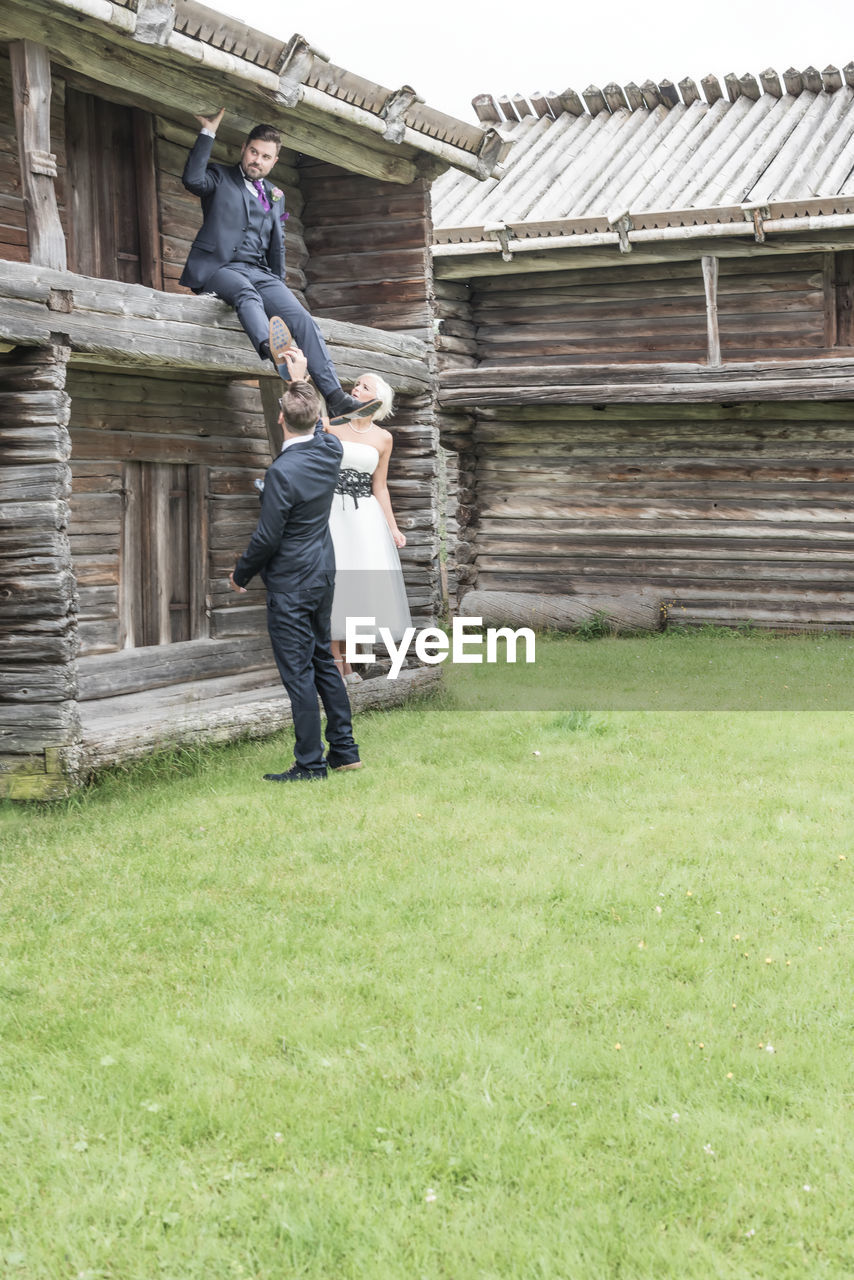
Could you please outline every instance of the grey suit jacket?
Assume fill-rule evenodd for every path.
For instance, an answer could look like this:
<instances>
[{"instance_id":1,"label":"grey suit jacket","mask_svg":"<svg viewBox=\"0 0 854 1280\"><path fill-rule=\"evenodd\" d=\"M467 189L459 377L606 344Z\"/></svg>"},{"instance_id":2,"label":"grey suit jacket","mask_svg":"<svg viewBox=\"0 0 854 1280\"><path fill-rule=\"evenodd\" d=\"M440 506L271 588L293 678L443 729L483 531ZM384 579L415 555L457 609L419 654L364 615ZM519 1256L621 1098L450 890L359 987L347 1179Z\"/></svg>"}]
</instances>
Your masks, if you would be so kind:
<instances>
[{"instance_id":1,"label":"grey suit jacket","mask_svg":"<svg viewBox=\"0 0 854 1280\"><path fill-rule=\"evenodd\" d=\"M240 166L227 166L209 162L214 138L200 133L188 157L182 178L185 188L201 198L204 222L192 245L180 282L196 292L202 292L213 274L232 260L249 226L249 201L254 198L246 188ZM267 261L270 271L280 279L284 279L285 259L284 238L280 213L274 216ZM269 199L271 195L271 186L265 179L264 186Z\"/></svg>"}]
</instances>

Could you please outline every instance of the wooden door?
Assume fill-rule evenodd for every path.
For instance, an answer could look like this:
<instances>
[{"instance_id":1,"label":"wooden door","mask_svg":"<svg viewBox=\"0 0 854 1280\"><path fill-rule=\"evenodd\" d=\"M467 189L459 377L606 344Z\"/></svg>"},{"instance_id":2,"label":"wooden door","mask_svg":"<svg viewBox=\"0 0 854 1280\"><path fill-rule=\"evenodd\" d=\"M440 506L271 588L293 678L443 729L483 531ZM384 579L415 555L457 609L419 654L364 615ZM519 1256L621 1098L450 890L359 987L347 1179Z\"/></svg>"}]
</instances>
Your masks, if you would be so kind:
<instances>
[{"instance_id":1,"label":"wooden door","mask_svg":"<svg viewBox=\"0 0 854 1280\"><path fill-rule=\"evenodd\" d=\"M166 644L201 638L208 634L204 594L206 556L204 506L205 469L183 464L127 462L124 473L125 512L120 580L120 611L123 648Z\"/></svg>"},{"instance_id":2,"label":"wooden door","mask_svg":"<svg viewBox=\"0 0 854 1280\"><path fill-rule=\"evenodd\" d=\"M148 113L87 94L68 86L66 93L66 126L70 207L69 230L69 269L81 274L162 288L154 149L153 122Z\"/></svg>"}]
</instances>

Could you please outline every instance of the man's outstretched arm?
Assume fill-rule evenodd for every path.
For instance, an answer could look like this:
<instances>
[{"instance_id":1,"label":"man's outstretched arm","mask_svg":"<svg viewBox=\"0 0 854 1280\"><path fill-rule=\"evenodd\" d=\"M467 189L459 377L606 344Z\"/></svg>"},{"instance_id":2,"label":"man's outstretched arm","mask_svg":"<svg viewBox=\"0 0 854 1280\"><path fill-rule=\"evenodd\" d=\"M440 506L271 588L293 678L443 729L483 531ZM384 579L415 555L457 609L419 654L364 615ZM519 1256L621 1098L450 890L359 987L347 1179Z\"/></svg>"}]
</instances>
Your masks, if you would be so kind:
<instances>
[{"instance_id":1,"label":"man's outstretched arm","mask_svg":"<svg viewBox=\"0 0 854 1280\"><path fill-rule=\"evenodd\" d=\"M208 132L200 132L187 160L182 177L183 186L194 194L201 197L210 193L218 183L218 172L207 169L212 149L214 137L224 115L225 108L221 108L215 116L195 115L201 129Z\"/></svg>"}]
</instances>

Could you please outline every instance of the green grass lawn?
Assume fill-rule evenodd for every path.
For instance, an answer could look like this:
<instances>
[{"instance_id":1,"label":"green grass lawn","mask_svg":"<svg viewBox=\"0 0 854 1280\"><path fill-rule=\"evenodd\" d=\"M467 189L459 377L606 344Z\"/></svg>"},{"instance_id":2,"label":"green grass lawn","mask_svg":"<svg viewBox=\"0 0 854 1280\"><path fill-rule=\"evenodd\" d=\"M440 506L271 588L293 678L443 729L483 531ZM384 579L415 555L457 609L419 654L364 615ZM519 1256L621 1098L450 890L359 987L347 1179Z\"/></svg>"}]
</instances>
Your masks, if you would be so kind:
<instances>
[{"instance_id":1,"label":"green grass lawn","mask_svg":"<svg viewBox=\"0 0 854 1280\"><path fill-rule=\"evenodd\" d=\"M306 786L272 787L260 775L290 762L290 736L118 771L65 805L0 808L2 1040L0 1044L0 1275L15 1280L215 1280L308 1277L330 1280L566 1280L850 1277L854 1272L851 973L854 720L846 709L849 641L666 636L645 641L542 642L542 685L562 692L540 710L469 710L473 695L500 707L509 675L500 669L447 670L449 691L434 702L357 720L365 769ZM650 700L658 673L683 669L729 693L716 710L626 709L618 675L647 662ZM796 678L809 709L737 710L731 689L772 690Z\"/></svg>"}]
</instances>

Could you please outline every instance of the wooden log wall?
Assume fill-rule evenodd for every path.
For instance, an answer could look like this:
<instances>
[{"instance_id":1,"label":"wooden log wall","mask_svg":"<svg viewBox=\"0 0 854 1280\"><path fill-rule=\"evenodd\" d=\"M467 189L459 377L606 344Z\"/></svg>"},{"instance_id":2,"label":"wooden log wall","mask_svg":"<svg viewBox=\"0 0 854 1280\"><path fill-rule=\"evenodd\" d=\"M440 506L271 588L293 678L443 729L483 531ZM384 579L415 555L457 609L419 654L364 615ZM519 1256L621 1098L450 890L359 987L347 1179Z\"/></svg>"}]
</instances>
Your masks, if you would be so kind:
<instances>
[{"instance_id":1,"label":"wooden log wall","mask_svg":"<svg viewBox=\"0 0 854 1280\"><path fill-rule=\"evenodd\" d=\"M472 283L471 322L476 326L476 353L480 365L541 365L550 363L700 361L707 357L706 302L700 261L676 261L635 267L625 262L613 267L534 273L509 278L483 278ZM828 271L829 255L819 253L755 257L747 261L723 257L718 260L717 306L721 353L724 359L791 358L835 346L827 315L834 307L833 280ZM443 320L443 331L456 322L456 350L471 354L471 337L459 330L459 321Z\"/></svg>"},{"instance_id":2,"label":"wooden log wall","mask_svg":"<svg viewBox=\"0 0 854 1280\"><path fill-rule=\"evenodd\" d=\"M8 47L0 47L0 257L16 261L28 262L28 239L18 152L17 132L12 102L12 81Z\"/></svg>"},{"instance_id":3,"label":"wooden log wall","mask_svg":"<svg viewBox=\"0 0 854 1280\"><path fill-rule=\"evenodd\" d=\"M199 477L207 527L203 587L209 613L209 634L213 639L239 635L263 637L267 629L262 591L257 584L245 597L227 591L226 579L237 555L243 550L257 522L258 499L251 480L264 474L271 456L256 383L146 376L71 366L67 385L71 396L72 484L70 537L74 568L79 583L81 655L118 651L123 645L122 604L123 560L128 463L183 464ZM203 664L199 665L196 678L204 678Z\"/></svg>"},{"instance_id":4,"label":"wooden log wall","mask_svg":"<svg viewBox=\"0 0 854 1280\"><path fill-rule=\"evenodd\" d=\"M771 404L604 407L537 406L480 413L475 432L477 517L468 543L478 590L610 596L653 591L668 605L669 622L683 624L752 622L775 627L851 628L854 617L854 531L850 519L851 484L854 477L854 421L848 404L784 402Z\"/></svg>"},{"instance_id":5,"label":"wooden log wall","mask_svg":"<svg viewBox=\"0 0 854 1280\"><path fill-rule=\"evenodd\" d=\"M68 419L69 403L65 388L67 349L18 350L0 357L0 798L47 799L64 793L75 771L79 726L76 705L75 657L77 646L76 593L67 527L70 484Z\"/></svg>"},{"instance_id":6,"label":"wooden log wall","mask_svg":"<svg viewBox=\"0 0 854 1280\"><path fill-rule=\"evenodd\" d=\"M326 317L413 336L432 342L429 184L422 178L406 186L355 175L328 164L303 160L299 166L308 252L306 299L311 310ZM427 625L440 612L442 592L439 561L438 438L431 395L396 396L394 416L384 424L395 437L389 472L389 490L397 521L408 540L400 556L415 626Z\"/></svg>"},{"instance_id":7,"label":"wooden log wall","mask_svg":"<svg viewBox=\"0 0 854 1280\"><path fill-rule=\"evenodd\" d=\"M329 164L303 160L298 168L304 201L305 238L309 253L307 299L309 307L316 314L428 339L433 335L430 299L431 258L429 248L432 232L429 210L429 184L421 178L408 186L357 176Z\"/></svg>"},{"instance_id":8,"label":"wooden log wall","mask_svg":"<svg viewBox=\"0 0 854 1280\"><path fill-rule=\"evenodd\" d=\"M475 499L477 464L471 433L474 415L463 412L440 411L437 415L443 457L444 523L442 531L445 566L444 596L450 613L456 613L461 597L476 581L473 544L477 515ZM472 316L472 294L468 282L436 278L434 282L433 310L436 335L437 366L440 373L449 369L465 370L476 367L478 360L477 327Z\"/></svg>"}]
</instances>

